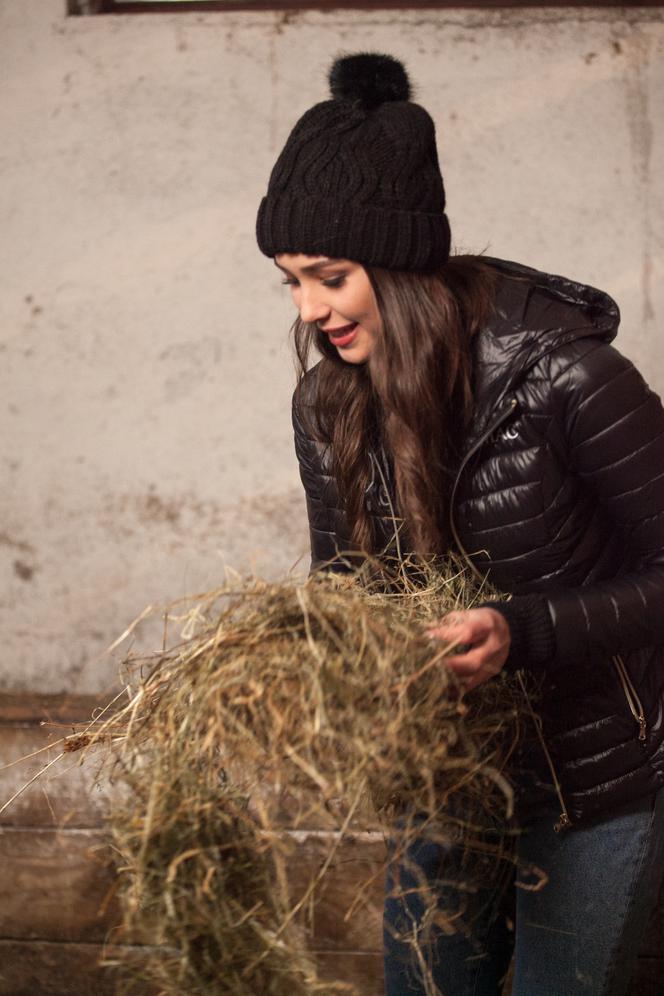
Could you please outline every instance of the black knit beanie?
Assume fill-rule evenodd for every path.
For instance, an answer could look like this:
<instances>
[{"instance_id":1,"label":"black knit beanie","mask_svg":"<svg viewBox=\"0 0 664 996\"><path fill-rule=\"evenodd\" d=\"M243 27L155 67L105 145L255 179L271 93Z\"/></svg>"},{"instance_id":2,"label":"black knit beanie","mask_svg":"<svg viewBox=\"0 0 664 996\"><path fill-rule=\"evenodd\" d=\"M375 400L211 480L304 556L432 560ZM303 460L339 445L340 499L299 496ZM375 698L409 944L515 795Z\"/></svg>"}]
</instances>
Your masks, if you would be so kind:
<instances>
[{"instance_id":1,"label":"black knit beanie","mask_svg":"<svg viewBox=\"0 0 664 996\"><path fill-rule=\"evenodd\" d=\"M445 262L449 255L450 231L445 209L445 195L437 155L434 124L426 110L410 101L411 87L403 64L387 55L362 53L335 60L328 75L332 99L315 105L298 120L272 172L266 197L261 201L257 221L257 241L262 252L269 256L286 252L342 258L389 269L427 271Z\"/></svg>"}]
</instances>

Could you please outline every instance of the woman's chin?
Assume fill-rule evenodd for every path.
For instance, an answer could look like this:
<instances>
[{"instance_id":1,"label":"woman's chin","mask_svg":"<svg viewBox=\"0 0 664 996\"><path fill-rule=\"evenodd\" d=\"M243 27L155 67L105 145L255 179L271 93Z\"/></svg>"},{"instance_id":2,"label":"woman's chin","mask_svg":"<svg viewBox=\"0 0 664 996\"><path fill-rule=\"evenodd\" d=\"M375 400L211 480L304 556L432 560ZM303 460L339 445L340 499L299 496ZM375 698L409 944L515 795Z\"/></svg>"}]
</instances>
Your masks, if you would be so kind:
<instances>
[{"instance_id":1,"label":"woman's chin","mask_svg":"<svg viewBox=\"0 0 664 996\"><path fill-rule=\"evenodd\" d=\"M373 348L373 337L365 328L359 327L351 342L343 346L336 346L337 352L341 359L350 364L361 364L366 363Z\"/></svg>"},{"instance_id":2,"label":"woman's chin","mask_svg":"<svg viewBox=\"0 0 664 996\"><path fill-rule=\"evenodd\" d=\"M343 349L337 347L337 351L341 359L349 364L358 365L365 363L369 357L370 350L357 347Z\"/></svg>"}]
</instances>

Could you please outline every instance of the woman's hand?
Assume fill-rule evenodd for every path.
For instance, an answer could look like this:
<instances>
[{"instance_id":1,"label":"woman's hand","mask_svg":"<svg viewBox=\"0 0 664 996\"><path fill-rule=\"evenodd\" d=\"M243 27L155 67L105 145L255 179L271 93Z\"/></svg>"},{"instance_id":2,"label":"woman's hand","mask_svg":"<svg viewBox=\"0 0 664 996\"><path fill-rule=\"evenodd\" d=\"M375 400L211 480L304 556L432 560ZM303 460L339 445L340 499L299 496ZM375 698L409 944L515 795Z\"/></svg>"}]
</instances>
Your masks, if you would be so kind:
<instances>
[{"instance_id":1,"label":"woman's hand","mask_svg":"<svg viewBox=\"0 0 664 996\"><path fill-rule=\"evenodd\" d=\"M449 613L440 620L427 628L427 634L433 638L454 646L461 645L469 649L444 658L442 663L451 668L459 678L467 691L472 689L499 673L505 663L509 652L511 637L508 624L504 616L493 608L485 607Z\"/></svg>"}]
</instances>

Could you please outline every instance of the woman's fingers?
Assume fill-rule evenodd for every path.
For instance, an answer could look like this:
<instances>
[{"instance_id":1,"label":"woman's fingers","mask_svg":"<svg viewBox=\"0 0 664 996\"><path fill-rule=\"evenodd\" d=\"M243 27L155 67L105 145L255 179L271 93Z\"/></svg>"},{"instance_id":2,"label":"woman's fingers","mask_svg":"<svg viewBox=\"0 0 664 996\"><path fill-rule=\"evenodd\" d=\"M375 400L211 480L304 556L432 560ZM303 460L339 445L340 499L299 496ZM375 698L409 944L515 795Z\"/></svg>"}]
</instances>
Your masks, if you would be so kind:
<instances>
[{"instance_id":1,"label":"woman's fingers","mask_svg":"<svg viewBox=\"0 0 664 996\"><path fill-rule=\"evenodd\" d=\"M462 682L465 693L470 691L487 681L499 673L500 669L499 667L496 671L490 671L482 670L477 672L472 676L463 680Z\"/></svg>"},{"instance_id":2,"label":"woman's fingers","mask_svg":"<svg viewBox=\"0 0 664 996\"><path fill-rule=\"evenodd\" d=\"M509 628L504 616L495 610L488 608L451 613L427 629L428 636L456 647L465 645L469 648L444 658L442 663L453 671L461 678L468 689L474 687L498 673L504 664L509 652L510 638Z\"/></svg>"},{"instance_id":3,"label":"woman's fingers","mask_svg":"<svg viewBox=\"0 0 664 996\"><path fill-rule=\"evenodd\" d=\"M448 645L470 648L484 638L484 634L479 634L475 628L464 626L456 627L440 627L427 632L430 637Z\"/></svg>"},{"instance_id":4,"label":"woman's fingers","mask_svg":"<svg viewBox=\"0 0 664 996\"><path fill-rule=\"evenodd\" d=\"M447 656L441 661L447 666L460 675L469 674L490 663L496 655L498 647L482 644L464 653Z\"/></svg>"},{"instance_id":5,"label":"woman's fingers","mask_svg":"<svg viewBox=\"0 0 664 996\"><path fill-rule=\"evenodd\" d=\"M448 623L445 619L426 630L430 637L449 643L460 644L473 644L485 638L488 632L486 625L480 621L471 618L462 622Z\"/></svg>"}]
</instances>

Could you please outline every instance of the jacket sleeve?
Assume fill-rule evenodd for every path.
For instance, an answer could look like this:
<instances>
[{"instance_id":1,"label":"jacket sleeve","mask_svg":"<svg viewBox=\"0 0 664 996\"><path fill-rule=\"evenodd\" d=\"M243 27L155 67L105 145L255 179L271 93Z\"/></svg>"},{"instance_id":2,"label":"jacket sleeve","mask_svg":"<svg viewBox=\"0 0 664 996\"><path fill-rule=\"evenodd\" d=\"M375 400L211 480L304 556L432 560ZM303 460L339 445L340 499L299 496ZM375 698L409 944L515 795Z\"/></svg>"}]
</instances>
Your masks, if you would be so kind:
<instances>
[{"instance_id":1,"label":"jacket sleeve","mask_svg":"<svg viewBox=\"0 0 664 996\"><path fill-rule=\"evenodd\" d=\"M300 476L304 486L310 534L311 554L310 573L323 569L345 572L350 568L338 554L336 522L336 485L325 469L323 461L324 444L313 439L306 433L301 414L298 389L293 394L292 415L296 455L299 463Z\"/></svg>"},{"instance_id":2,"label":"jacket sleeve","mask_svg":"<svg viewBox=\"0 0 664 996\"><path fill-rule=\"evenodd\" d=\"M613 579L571 589L545 593L555 633L555 665L664 643L664 412L658 396L650 390L632 363L607 344L595 344L590 348L564 350L555 362L552 399L564 440L570 467L597 501L612 530L620 531L627 556L623 567Z\"/></svg>"}]
</instances>

